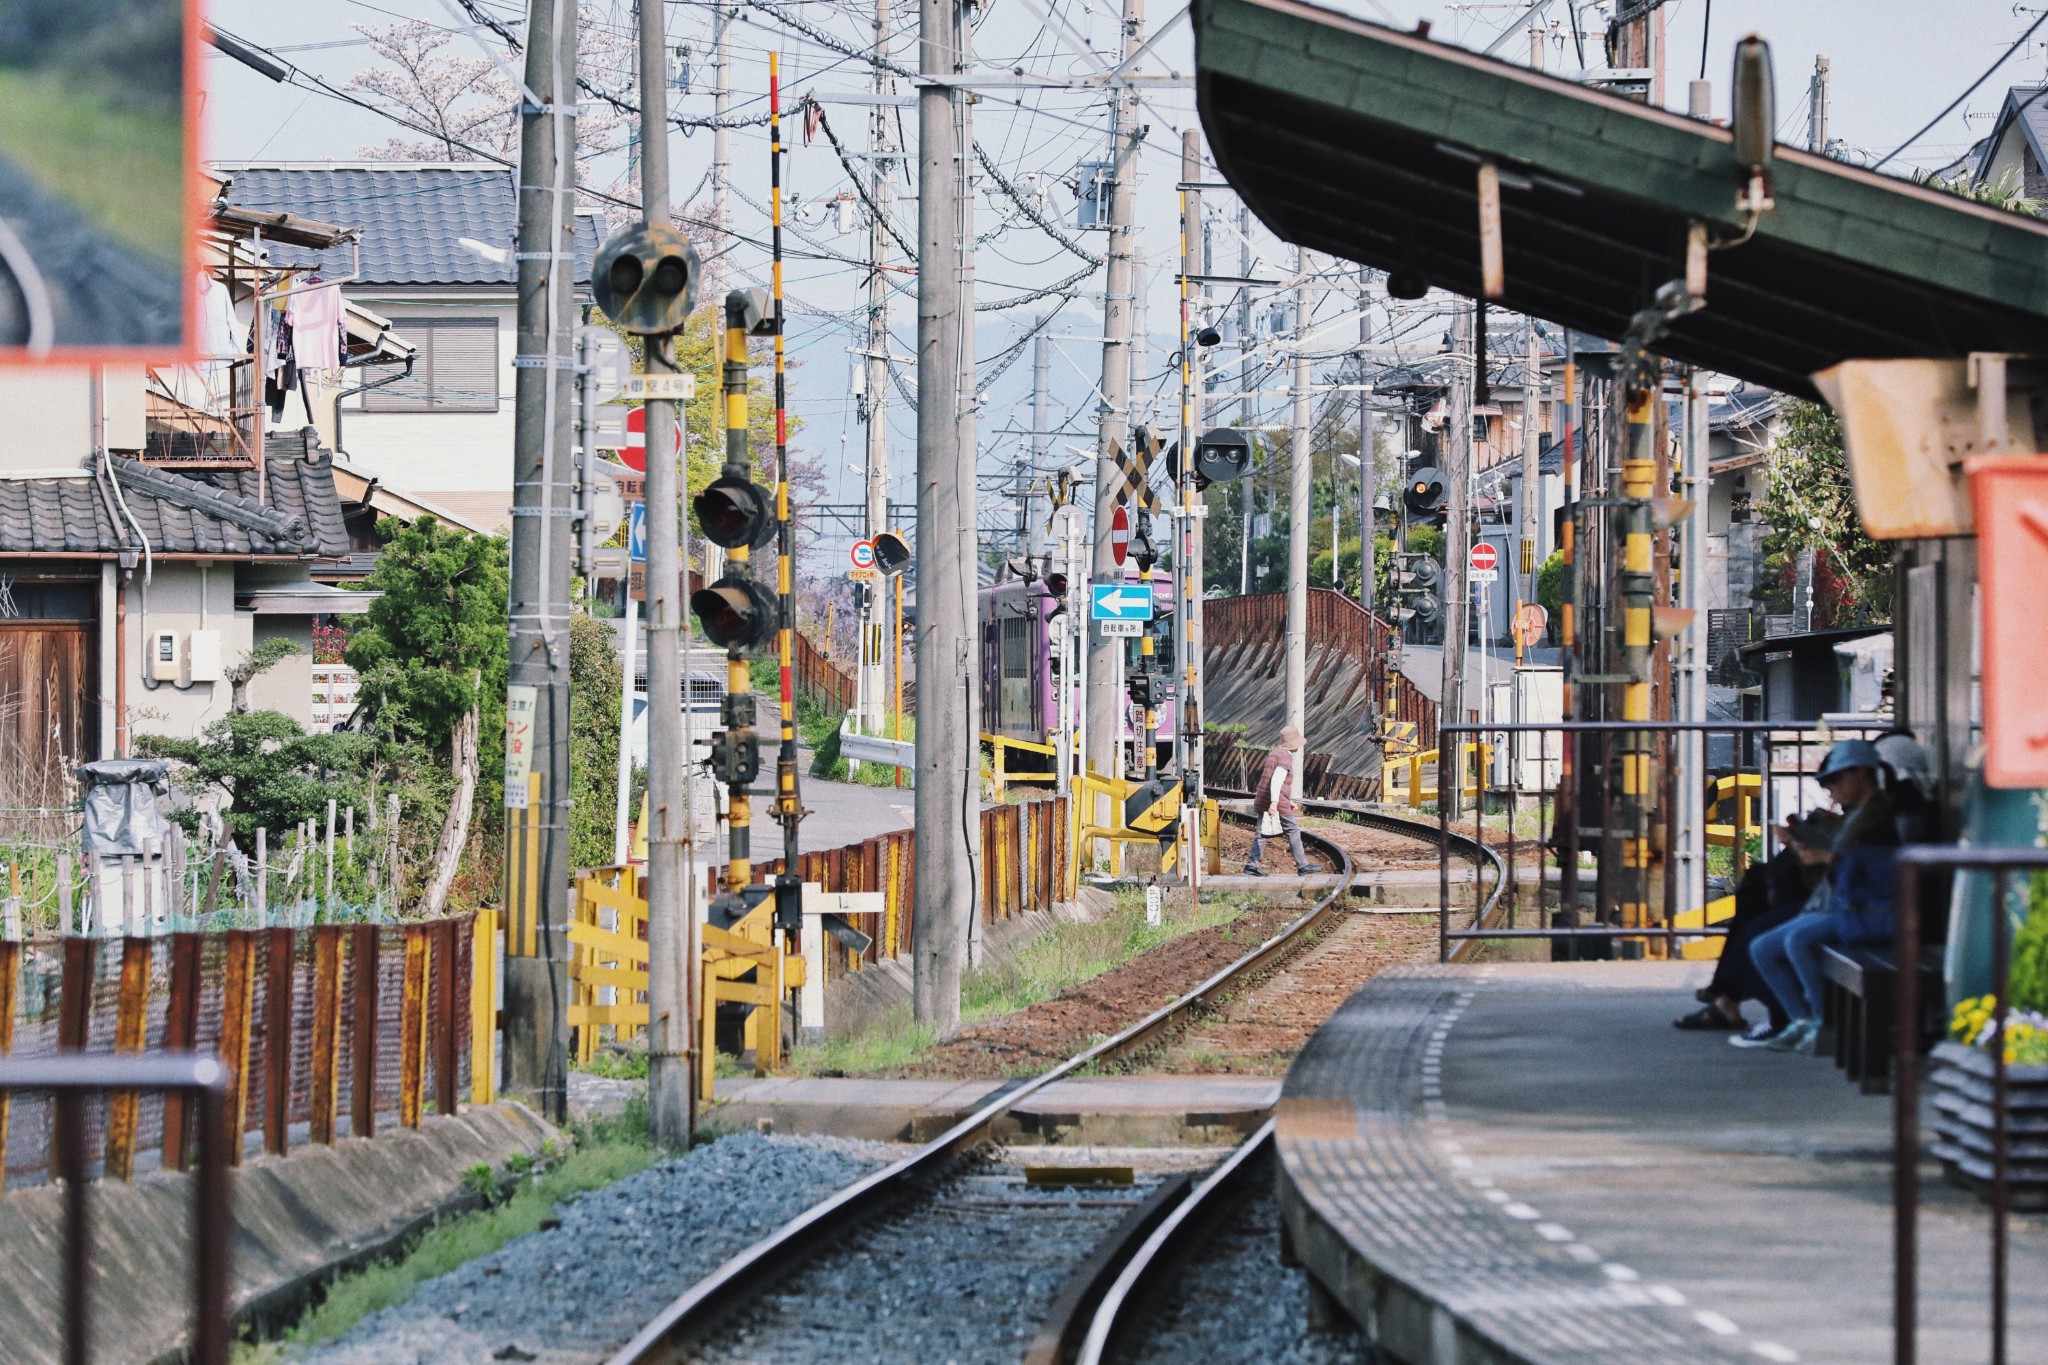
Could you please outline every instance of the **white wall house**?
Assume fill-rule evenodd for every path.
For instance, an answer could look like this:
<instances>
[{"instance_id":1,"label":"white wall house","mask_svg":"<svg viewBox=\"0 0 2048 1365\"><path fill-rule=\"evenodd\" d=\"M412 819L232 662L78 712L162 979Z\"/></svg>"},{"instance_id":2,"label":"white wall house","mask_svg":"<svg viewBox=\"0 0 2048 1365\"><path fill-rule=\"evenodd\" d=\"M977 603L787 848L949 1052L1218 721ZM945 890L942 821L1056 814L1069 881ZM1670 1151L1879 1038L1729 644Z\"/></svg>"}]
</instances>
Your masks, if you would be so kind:
<instances>
[{"instance_id":1,"label":"white wall house","mask_svg":"<svg viewBox=\"0 0 2048 1365\"><path fill-rule=\"evenodd\" d=\"M254 350L243 351L258 294L289 287L295 276L271 263L240 229L216 223L204 241L208 270L227 287L237 316L229 351L186 369L168 366L34 367L0 370L0 789L63 782L76 762L121 755L139 734L197 735L231 709L229 673L265 638L288 638L300 652L249 683L249 704L311 722L311 628L317 618L366 599L313 581L316 569L345 562L351 549L329 450L314 433L287 425L269 431L253 394ZM349 362L403 362L405 347L388 325L356 311L344 319L343 357ZM289 230L311 240L331 235L314 223Z\"/></svg>"},{"instance_id":2,"label":"white wall house","mask_svg":"<svg viewBox=\"0 0 2048 1365\"><path fill-rule=\"evenodd\" d=\"M513 256L517 209L514 171L492 163L362 163L220 163L214 170L229 183L228 198L244 208L298 213L357 230L354 242L320 251L277 248L276 257L341 282L346 298L383 318L415 349L411 371L391 366L327 377L304 396L288 400L287 421L312 423L345 472L401 494L415 506L481 529L506 530L511 502L516 340L516 271ZM588 265L600 232L590 217L578 217L577 298L587 298Z\"/></svg>"}]
</instances>

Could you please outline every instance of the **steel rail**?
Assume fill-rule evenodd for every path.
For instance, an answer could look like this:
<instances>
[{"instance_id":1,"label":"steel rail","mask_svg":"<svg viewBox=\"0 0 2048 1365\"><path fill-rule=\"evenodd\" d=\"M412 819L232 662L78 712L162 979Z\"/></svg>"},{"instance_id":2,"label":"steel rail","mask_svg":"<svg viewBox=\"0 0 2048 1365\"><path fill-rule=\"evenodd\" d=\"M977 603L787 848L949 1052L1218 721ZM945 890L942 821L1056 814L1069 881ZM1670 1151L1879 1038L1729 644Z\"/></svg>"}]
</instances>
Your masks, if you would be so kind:
<instances>
[{"instance_id":1,"label":"steel rail","mask_svg":"<svg viewBox=\"0 0 2048 1365\"><path fill-rule=\"evenodd\" d=\"M1268 1120L1183 1199L1129 1256L1119 1274L1104 1293L1075 1358L1075 1365L1100 1365L1111 1346L1131 1332L1147 1294L1154 1290L1168 1269L1184 1260L1197 1243L1197 1235L1210 1225L1212 1215L1256 1173L1267 1170L1274 1147L1275 1121Z\"/></svg>"},{"instance_id":2,"label":"steel rail","mask_svg":"<svg viewBox=\"0 0 2048 1365\"><path fill-rule=\"evenodd\" d=\"M1308 910L1271 937L1197 986L1118 1033L1016 1087L1005 1090L915 1152L818 1203L738 1253L689 1288L608 1359L608 1365L680 1365L690 1348L732 1315L755 1302L814 1255L877 1212L914 1195L918 1188L966 1151L986 1140L995 1121L1037 1092L1088 1067L1141 1049L1172 1025L1188 1017L1237 977L1260 969L1310 935L1335 912L1354 875L1349 855L1333 842L1304 833L1305 843L1312 837L1337 863L1339 882Z\"/></svg>"},{"instance_id":3,"label":"steel rail","mask_svg":"<svg viewBox=\"0 0 2048 1365\"><path fill-rule=\"evenodd\" d=\"M1494 876L1493 891L1481 906L1481 921L1490 920L1506 887L1506 862L1492 846L1454 830L1447 831L1434 823L1390 814L1374 809L1366 803L1320 798L1296 798L1303 812L1370 826L1430 843L1442 849L1447 842L1478 867L1483 862L1491 865ZM1211 793L1249 800L1248 794L1240 790L1210 786ZM1310 831L1303 830L1304 840L1311 838Z\"/></svg>"},{"instance_id":4,"label":"steel rail","mask_svg":"<svg viewBox=\"0 0 2048 1365\"><path fill-rule=\"evenodd\" d=\"M1188 1196L1192 1178L1190 1172L1178 1172L1161 1182L1157 1189L1113 1230L1097 1243L1091 1255L1068 1276L1022 1360L1022 1365L1066 1365L1090 1324L1098 1305L1119 1274L1165 1219L1178 1214Z\"/></svg>"}]
</instances>

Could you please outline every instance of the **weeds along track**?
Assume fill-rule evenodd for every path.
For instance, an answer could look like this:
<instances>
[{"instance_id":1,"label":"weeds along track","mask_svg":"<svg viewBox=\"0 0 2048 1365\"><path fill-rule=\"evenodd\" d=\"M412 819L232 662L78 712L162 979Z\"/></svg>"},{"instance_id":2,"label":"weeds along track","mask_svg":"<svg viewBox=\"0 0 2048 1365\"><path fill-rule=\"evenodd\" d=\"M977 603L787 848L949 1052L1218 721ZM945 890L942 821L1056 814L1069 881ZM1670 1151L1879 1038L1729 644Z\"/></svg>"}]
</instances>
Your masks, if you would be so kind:
<instances>
[{"instance_id":1,"label":"weeds along track","mask_svg":"<svg viewBox=\"0 0 2048 1365\"><path fill-rule=\"evenodd\" d=\"M1106 1269L1121 1266L1120 1247L1134 1245L1145 1212L1167 1214L1187 1190L1167 1176L1147 1177L1114 1194L1035 1190L1016 1169L984 1158L994 1121L1054 1081L1142 1052L1243 979L1268 969L1338 913L1353 876L1350 856L1336 844L1317 838L1317 851L1336 870L1332 885L1284 928L1176 999L1035 1077L1014 1083L932 1142L812 1207L727 1261L684 1293L612 1357L612 1365L692 1361L769 1361L856 1358L1014 1361L1047 1332L1064 1336L1079 1313L1091 1310ZM899 1318L903 1341L884 1347L875 1336L885 1318ZM927 1286L938 1277L958 1289L935 1295Z\"/></svg>"}]
</instances>

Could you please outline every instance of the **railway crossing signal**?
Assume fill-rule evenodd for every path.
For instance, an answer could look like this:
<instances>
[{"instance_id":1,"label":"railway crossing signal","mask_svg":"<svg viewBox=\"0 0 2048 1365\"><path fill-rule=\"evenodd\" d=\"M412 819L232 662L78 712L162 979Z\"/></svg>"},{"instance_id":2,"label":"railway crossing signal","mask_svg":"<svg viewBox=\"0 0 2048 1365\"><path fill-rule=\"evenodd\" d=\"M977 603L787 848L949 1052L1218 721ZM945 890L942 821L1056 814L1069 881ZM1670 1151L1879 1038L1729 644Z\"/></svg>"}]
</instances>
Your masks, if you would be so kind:
<instances>
[{"instance_id":1,"label":"railway crossing signal","mask_svg":"<svg viewBox=\"0 0 2048 1365\"><path fill-rule=\"evenodd\" d=\"M1398 622L1404 624L1412 619L1426 625L1437 621L1441 611L1438 588L1442 575L1441 567L1432 555L1414 553L1395 554L1393 561L1393 589L1398 604L1395 614Z\"/></svg>"},{"instance_id":2,"label":"railway crossing signal","mask_svg":"<svg viewBox=\"0 0 2048 1365\"><path fill-rule=\"evenodd\" d=\"M1431 466L1424 466L1411 473L1403 493L1403 505L1411 520L1439 518L1444 512L1447 495L1444 479L1440 470Z\"/></svg>"},{"instance_id":3,"label":"railway crossing signal","mask_svg":"<svg viewBox=\"0 0 2048 1365\"><path fill-rule=\"evenodd\" d=\"M692 504L704 535L715 544L728 549L737 547L762 548L772 542L776 534L773 497L767 489L736 472L729 464L725 472L697 495Z\"/></svg>"},{"instance_id":4,"label":"railway crossing signal","mask_svg":"<svg viewBox=\"0 0 2048 1365\"><path fill-rule=\"evenodd\" d=\"M600 250L592 266L591 285L595 301L605 315L628 332L638 335L666 335L683 329L695 304L702 269L694 246L682 233L662 222L631 225L614 234Z\"/></svg>"},{"instance_id":5,"label":"railway crossing signal","mask_svg":"<svg viewBox=\"0 0 2048 1365\"><path fill-rule=\"evenodd\" d=\"M779 602L772 588L753 579L730 574L691 595L690 606L710 642L741 657L755 654L769 643L778 628Z\"/></svg>"}]
</instances>

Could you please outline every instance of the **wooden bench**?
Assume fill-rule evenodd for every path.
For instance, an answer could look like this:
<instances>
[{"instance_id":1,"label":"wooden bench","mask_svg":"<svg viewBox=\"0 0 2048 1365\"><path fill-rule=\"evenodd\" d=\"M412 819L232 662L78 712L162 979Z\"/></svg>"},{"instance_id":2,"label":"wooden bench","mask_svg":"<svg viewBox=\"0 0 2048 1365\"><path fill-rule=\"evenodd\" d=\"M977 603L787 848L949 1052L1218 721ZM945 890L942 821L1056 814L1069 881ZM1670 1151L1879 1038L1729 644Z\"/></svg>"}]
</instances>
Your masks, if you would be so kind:
<instances>
[{"instance_id":1,"label":"wooden bench","mask_svg":"<svg viewBox=\"0 0 2048 1365\"><path fill-rule=\"evenodd\" d=\"M1896 1046L1897 965L1890 947L1830 946L1822 949L1823 993L1822 1031L1816 1048L1831 1052L1837 1065L1867 1094L1890 1093L1891 1062ZM1939 949L1924 949L1918 964L1922 1004L1941 999L1941 964Z\"/></svg>"}]
</instances>

